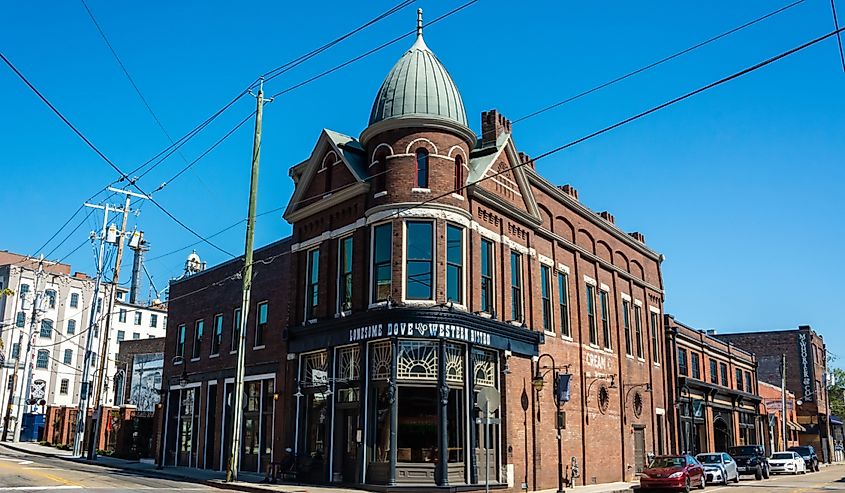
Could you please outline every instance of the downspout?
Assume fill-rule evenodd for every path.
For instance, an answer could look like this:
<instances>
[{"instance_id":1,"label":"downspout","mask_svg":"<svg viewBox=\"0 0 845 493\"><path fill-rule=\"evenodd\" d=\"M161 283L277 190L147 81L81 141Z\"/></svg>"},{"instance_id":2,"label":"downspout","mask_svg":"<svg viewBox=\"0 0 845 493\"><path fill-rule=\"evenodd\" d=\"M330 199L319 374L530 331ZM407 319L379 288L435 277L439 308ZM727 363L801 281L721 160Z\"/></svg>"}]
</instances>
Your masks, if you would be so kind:
<instances>
[{"instance_id":1,"label":"downspout","mask_svg":"<svg viewBox=\"0 0 845 493\"><path fill-rule=\"evenodd\" d=\"M618 365L617 374L619 375L620 387L620 416L623 418L620 421L621 481L625 481L627 473L626 460L626 430L628 426L627 421L627 396L625 392L625 384L622 375L623 360L622 351L623 340L620 331L622 324L619 319L622 310L615 310L617 320L616 327L616 346L619 356L617 357ZM614 271L613 276L613 299L614 307L619 307L617 280L618 282L618 276ZM630 291L630 282L629 284L629 293Z\"/></svg>"},{"instance_id":2,"label":"downspout","mask_svg":"<svg viewBox=\"0 0 845 493\"><path fill-rule=\"evenodd\" d=\"M580 295L583 279L579 267L580 254L576 254L573 268L575 272L576 303L578 319L578 341L579 367L581 387L581 448L581 476L582 484L586 484L584 479L587 477L586 462L586 450L587 412L586 377L584 373L583 327L582 320L582 299ZM576 485L573 479L572 486Z\"/></svg>"}]
</instances>

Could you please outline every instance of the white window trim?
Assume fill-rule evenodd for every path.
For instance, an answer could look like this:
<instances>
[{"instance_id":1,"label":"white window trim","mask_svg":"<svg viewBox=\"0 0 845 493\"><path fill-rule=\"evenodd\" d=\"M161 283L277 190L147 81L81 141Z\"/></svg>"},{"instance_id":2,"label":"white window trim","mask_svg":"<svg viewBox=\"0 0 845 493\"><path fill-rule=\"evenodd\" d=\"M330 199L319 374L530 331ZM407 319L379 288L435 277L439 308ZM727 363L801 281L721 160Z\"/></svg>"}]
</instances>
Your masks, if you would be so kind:
<instances>
[{"instance_id":1,"label":"white window trim","mask_svg":"<svg viewBox=\"0 0 845 493\"><path fill-rule=\"evenodd\" d=\"M394 223L390 220L380 222L371 224L369 234L370 239L369 258L369 264L368 269L369 271L368 296L369 303L367 308L375 308L387 306L388 300L374 301L375 287L375 271L374 267L375 259L375 229L384 225L390 225L390 251L389 256L391 268L391 285L390 290L393 290L392 268L393 264L393 239Z\"/></svg>"},{"instance_id":2,"label":"white window trim","mask_svg":"<svg viewBox=\"0 0 845 493\"><path fill-rule=\"evenodd\" d=\"M387 191L385 190L386 191L381 191L374 194L373 193L373 197L374 199L382 197L387 195Z\"/></svg>"},{"instance_id":3,"label":"white window trim","mask_svg":"<svg viewBox=\"0 0 845 493\"><path fill-rule=\"evenodd\" d=\"M652 305L648 305L649 312L653 313L657 313L659 315L661 312L659 308Z\"/></svg>"},{"instance_id":4,"label":"white window trim","mask_svg":"<svg viewBox=\"0 0 845 493\"><path fill-rule=\"evenodd\" d=\"M544 255L538 253L537 256L539 263L543 264L551 268L552 269L554 269L555 264L554 260Z\"/></svg>"},{"instance_id":5,"label":"white window trim","mask_svg":"<svg viewBox=\"0 0 845 493\"><path fill-rule=\"evenodd\" d=\"M607 284L601 283L600 282L599 288L600 290L606 292L604 293L608 293L610 292L610 288Z\"/></svg>"},{"instance_id":6,"label":"white window trim","mask_svg":"<svg viewBox=\"0 0 845 493\"><path fill-rule=\"evenodd\" d=\"M338 246L337 251L336 288L337 292L336 299L336 308L335 317L345 316L351 314L351 299L350 302L350 310L343 310L341 304L341 282L342 266L341 262L342 256L342 248L343 242L347 239L352 240L352 255L354 260L355 252L354 235L350 233L337 238L337 244ZM354 278L353 280L353 293L354 291ZM354 263L353 265L353 273L354 271Z\"/></svg>"},{"instance_id":7,"label":"white window trim","mask_svg":"<svg viewBox=\"0 0 845 493\"><path fill-rule=\"evenodd\" d=\"M310 248L305 251L306 256L305 261L306 259L305 295L303 301L303 316L305 321L307 321L309 316L309 305L311 302L310 283L311 285L311 272L312 268L311 261L312 253L317 250L319 258L320 255L319 250L319 245L313 248ZM319 262L318 264L317 288L319 289ZM256 324L258 323L257 310L258 305L256 305ZM318 295L318 306L319 304L319 293Z\"/></svg>"},{"instance_id":8,"label":"white window trim","mask_svg":"<svg viewBox=\"0 0 845 493\"><path fill-rule=\"evenodd\" d=\"M253 349L260 349L265 347L266 339L264 344L258 345L255 344L255 338L258 333L258 327L260 324L260 311L259 307L263 304L267 304L268 318L267 322L269 325L269 299L263 299L265 300L258 301L255 306L255 327L253 344ZM265 339L268 334L264 334Z\"/></svg>"},{"instance_id":9,"label":"white window trim","mask_svg":"<svg viewBox=\"0 0 845 493\"><path fill-rule=\"evenodd\" d=\"M592 287L597 287L597 281L591 277L585 275L584 274L583 279L585 283L594 286Z\"/></svg>"},{"instance_id":10,"label":"white window trim","mask_svg":"<svg viewBox=\"0 0 845 493\"><path fill-rule=\"evenodd\" d=\"M435 218L413 218L403 220L402 225L402 292L401 301L410 306L414 305L421 306L429 306L436 303L437 293L437 288L436 260L438 256L437 248L438 226L437 222ZM408 257L407 252L408 222L429 222L432 226L432 235L431 242L432 246L431 267L432 276L431 285L431 299L408 299L407 294L407 265Z\"/></svg>"},{"instance_id":11,"label":"white window trim","mask_svg":"<svg viewBox=\"0 0 845 493\"><path fill-rule=\"evenodd\" d=\"M461 195L453 192L452 194L451 192L451 197L462 201L466 199Z\"/></svg>"},{"instance_id":12,"label":"white window trim","mask_svg":"<svg viewBox=\"0 0 845 493\"><path fill-rule=\"evenodd\" d=\"M431 193L431 189L430 188L418 187L413 187L411 190L412 193Z\"/></svg>"},{"instance_id":13,"label":"white window trim","mask_svg":"<svg viewBox=\"0 0 845 493\"><path fill-rule=\"evenodd\" d=\"M221 332L220 341L216 353L210 353L208 357L215 357L219 356L220 352L220 348L222 347L222 339L223 335L222 324L221 325ZM218 313L212 316L212 320L214 325L213 328L216 334L216 323L217 317L220 317L221 321L226 321L222 313ZM213 349L213 344L211 349Z\"/></svg>"},{"instance_id":14,"label":"white window trim","mask_svg":"<svg viewBox=\"0 0 845 493\"><path fill-rule=\"evenodd\" d=\"M467 248L468 241L467 234L467 228L461 224L448 221L446 221L444 228L444 237L448 243L448 230L450 226L461 229L461 245L462 249L461 254L461 278L460 282L461 290L461 303L452 301L453 307L460 307L466 310L467 302ZM448 257L448 246L445 246L443 254L443 271L442 273L444 281L444 299L448 301ZM436 229L434 233L436 239Z\"/></svg>"},{"instance_id":15,"label":"white window trim","mask_svg":"<svg viewBox=\"0 0 845 493\"><path fill-rule=\"evenodd\" d=\"M627 301L630 303L633 301L630 295L627 294L623 292L620 292L620 297L621 297L623 301Z\"/></svg>"},{"instance_id":16,"label":"white window trim","mask_svg":"<svg viewBox=\"0 0 845 493\"><path fill-rule=\"evenodd\" d=\"M568 275L570 274L570 268L567 266L561 263L558 263L557 266L557 270L560 272L562 272Z\"/></svg>"}]
</instances>

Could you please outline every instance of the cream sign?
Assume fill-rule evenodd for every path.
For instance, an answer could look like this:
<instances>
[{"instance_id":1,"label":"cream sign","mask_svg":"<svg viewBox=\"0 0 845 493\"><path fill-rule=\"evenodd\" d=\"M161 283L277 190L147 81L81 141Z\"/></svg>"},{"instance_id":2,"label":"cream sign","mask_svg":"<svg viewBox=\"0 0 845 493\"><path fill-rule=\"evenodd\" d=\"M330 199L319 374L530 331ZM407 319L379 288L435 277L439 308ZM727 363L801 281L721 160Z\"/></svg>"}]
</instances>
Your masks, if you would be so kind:
<instances>
[{"instance_id":1,"label":"cream sign","mask_svg":"<svg viewBox=\"0 0 845 493\"><path fill-rule=\"evenodd\" d=\"M374 324L350 329L348 342L357 342L373 338L384 337L414 337L441 338L483 345L491 345L491 335L483 331L453 324L433 323L418 323L413 322L407 323L400 323Z\"/></svg>"}]
</instances>

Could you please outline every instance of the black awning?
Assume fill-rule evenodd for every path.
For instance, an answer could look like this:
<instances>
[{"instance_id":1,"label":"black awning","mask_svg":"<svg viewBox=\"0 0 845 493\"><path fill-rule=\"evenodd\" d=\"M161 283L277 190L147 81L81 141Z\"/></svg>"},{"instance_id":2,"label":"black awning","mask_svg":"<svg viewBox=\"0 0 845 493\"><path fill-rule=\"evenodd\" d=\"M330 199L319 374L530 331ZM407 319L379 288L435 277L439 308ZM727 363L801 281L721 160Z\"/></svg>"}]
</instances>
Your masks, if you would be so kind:
<instances>
[{"instance_id":1,"label":"black awning","mask_svg":"<svg viewBox=\"0 0 845 493\"><path fill-rule=\"evenodd\" d=\"M514 355L535 356L539 354L539 345L544 342L544 333L508 323L461 311L439 306L428 308L383 308L287 329L288 351L294 353L387 337L446 339L504 350L510 350Z\"/></svg>"}]
</instances>

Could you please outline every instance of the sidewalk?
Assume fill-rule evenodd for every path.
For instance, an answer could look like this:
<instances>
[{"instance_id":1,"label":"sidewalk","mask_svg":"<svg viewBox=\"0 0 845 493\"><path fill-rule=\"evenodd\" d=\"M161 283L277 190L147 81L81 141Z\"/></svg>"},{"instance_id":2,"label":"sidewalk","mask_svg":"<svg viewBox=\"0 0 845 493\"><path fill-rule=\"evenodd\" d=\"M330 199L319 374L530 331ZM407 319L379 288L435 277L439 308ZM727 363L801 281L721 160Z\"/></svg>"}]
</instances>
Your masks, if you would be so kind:
<instances>
[{"instance_id":1,"label":"sidewalk","mask_svg":"<svg viewBox=\"0 0 845 493\"><path fill-rule=\"evenodd\" d=\"M225 482L225 472L182 467L167 467L160 470L153 464L102 456L93 461L74 457L71 451L58 449L29 442L18 442L12 443L0 442L0 446L19 452L35 455L60 459L110 468L136 472L145 476L194 482L221 489L258 493L274 492L279 493L361 493L365 490L336 487L290 484L260 484L265 476L252 473L240 473L238 482ZM626 493L634 491L633 487L636 483L619 482L566 488L567 493ZM540 490L535 493L555 493L556 489Z\"/></svg>"}]
</instances>

